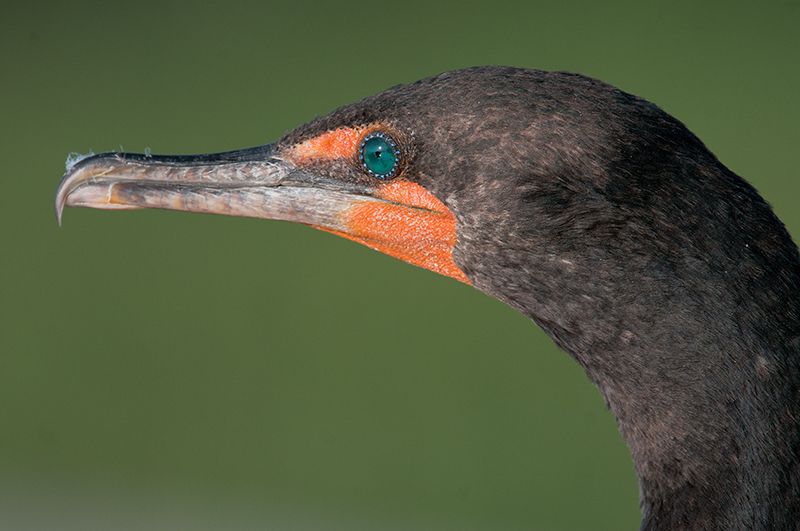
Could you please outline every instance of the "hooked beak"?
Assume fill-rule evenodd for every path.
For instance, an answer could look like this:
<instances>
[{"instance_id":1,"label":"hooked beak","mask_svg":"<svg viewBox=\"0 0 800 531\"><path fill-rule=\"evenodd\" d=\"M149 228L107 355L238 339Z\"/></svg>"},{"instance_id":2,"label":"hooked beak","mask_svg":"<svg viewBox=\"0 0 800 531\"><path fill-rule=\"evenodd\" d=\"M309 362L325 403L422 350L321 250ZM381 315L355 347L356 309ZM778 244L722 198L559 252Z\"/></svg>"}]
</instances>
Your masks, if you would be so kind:
<instances>
[{"instance_id":1,"label":"hooked beak","mask_svg":"<svg viewBox=\"0 0 800 531\"><path fill-rule=\"evenodd\" d=\"M55 201L56 216L60 226L64 206L114 210L152 208L293 221L335 231L345 231L340 214L355 202L371 199L365 186L354 186L335 181L322 179L298 168L292 163L281 159L274 143L254 148L221 153L183 156L170 156L113 152L94 155L82 159L70 167L58 186Z\"/></svg>"},{"instance_id":2,"label":"hooked beak","mask_svg":"<svg viewBox=\"0 0 800 531\"><path fill-rule=\"evenodd\" d=\"M453 262L452 251L456 243L455 218L443 204L420 186L404 179L371 183L357 182L323 175L296 163L289 149L274 143L254 148L221 153L183 156L169 156L112 152L89 156L71 164L61 180L56 193L55 212L60 226L64 206L119 210L152 208L291 221L308 225L348 238L405 261L469 283L465 275ZM283 150L289 150L289 156L282 156Z\"/></svg>"}]
</instances>

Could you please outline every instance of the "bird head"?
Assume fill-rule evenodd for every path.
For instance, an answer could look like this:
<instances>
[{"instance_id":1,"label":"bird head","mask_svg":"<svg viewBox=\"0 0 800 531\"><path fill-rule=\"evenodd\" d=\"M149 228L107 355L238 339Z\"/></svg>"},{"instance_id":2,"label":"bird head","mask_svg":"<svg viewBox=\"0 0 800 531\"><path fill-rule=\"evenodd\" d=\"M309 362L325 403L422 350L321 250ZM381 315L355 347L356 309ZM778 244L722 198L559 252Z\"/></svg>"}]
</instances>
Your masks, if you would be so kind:
<instances>
[{"instance_id":1,"label":"bird head","mask_svg":"<svg viewBox=\"0 0 800 531\"><path fill-rule=\"evenodd\" d=\"M302 223L354 240L408 262L468 283L532 317L567 350L577 351L585 337L601 333L595 324L589 334L584 323L604 319L622 284L653 279L654 260L662 268L692 252L677 227L692 214L697 173L716 171L716 159L679 123L648 102L583 75L498 67L478 67L444 74L394 88L346 106L297 128L272 144L232 152L187 156L111 153L90 156L71 165L58 188L55 211L60 222L64 206L116 209L157 208L284 220ZM619 330L602 329L602 334L619 334Z\"/></svg>"},{"instance_id":2,"label":"bird head","mask_svg":"<svg viewBox=\"0 0 800 531\"><path fill-rule=\"evenodd\" d=\"M274 143L240 151L190 156L102 153L70 163L55 196L59 224L64 206L116 209L155 208L293 221L327 231L473 286L529 316L582 365L611 407L632 453L642 489L644 526L707 518L728 524L728 498L751 495L750 489L768 491L755 473L730 463L768 463L773 453L790 456L798 439L797 426L781 419L800 417L795 395L800 377L797 353L800 330L800 260L795 244L767 204L750 185L724 167L686 127L653 104L582 75L498 67L481 67L447 73L384 91L301 126ZM773 433L769 443L749 444L749 434Z\"/></svg>"}]
</instances>

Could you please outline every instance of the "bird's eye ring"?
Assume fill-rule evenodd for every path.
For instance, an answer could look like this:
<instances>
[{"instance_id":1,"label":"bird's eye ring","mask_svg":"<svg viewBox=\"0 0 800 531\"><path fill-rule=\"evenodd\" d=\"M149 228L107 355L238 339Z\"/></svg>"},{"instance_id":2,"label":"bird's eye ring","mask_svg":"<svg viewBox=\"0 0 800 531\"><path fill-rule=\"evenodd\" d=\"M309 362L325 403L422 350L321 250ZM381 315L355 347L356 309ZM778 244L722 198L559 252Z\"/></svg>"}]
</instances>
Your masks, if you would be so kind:
<instances>
[{"instance_id":1,"label":"bird's eye ring","mask_svg":"<svg viewBox=\"0 0 800 531\"><path fill-rule=\"evenodd\" d=\"M360 144L359 152L361 165L369 174L379 178L386 179L394 177L398 171L400 160L400 152L398 144L391 136L383 132L374 132L369 134L365 135Z\"/></svg>"}]
</instances>

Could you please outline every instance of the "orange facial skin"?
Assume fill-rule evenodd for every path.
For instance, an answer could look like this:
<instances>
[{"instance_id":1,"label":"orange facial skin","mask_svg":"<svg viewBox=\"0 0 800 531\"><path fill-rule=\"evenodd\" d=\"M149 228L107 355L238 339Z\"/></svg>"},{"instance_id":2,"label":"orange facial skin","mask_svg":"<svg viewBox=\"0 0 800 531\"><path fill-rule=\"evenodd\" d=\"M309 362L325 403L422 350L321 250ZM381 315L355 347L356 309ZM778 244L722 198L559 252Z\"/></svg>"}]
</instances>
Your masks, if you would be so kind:
<instances>
[{"instance_id":1,"label":"orange facial skin","mask_svg":"<svg viewBox=\"0 0 800 531\"><path fill-rule=\"evenodd\" d=\"M393 203L366 201L354 204L342 214L349 232L329 231L410 263L470 284L469 280L453 261L452 251L457 241L454 216L440 201L428 193L423 187L405 180L398 180L381 187L376 195Z\"/></svg>"},{"instance_id":2,"label":"orange facial skin","mask_svg":"<svg viewBox=\"0 0 800 531\"><path fill-rule=\"evenodd\" d=\"M290 152L289 157L293 162L301 164L305 161L316 160L329 160L350 158L354 156L366 128L340 128L333 131L329 131L318 136L304 141L294 146Z\"/></svg>"},{"instance_id":3,"label":"orange facial skin","mask_svg":"<svg viewBox=\"0 0 800 531\"><path fill-rule=\"evenodd\" d=\"M419 185L400 178L389 182L378 189L373 195L388 202L365 200L356 202L341 214L347 232L316 227L360 243L394 257L469 284L469 280L453 261L452 252L457 241L455 219L445 205ZM354 158L361 140L372 128L340 128L307 140L295 146L290 153L290 159L301 165L304 161Z\"/></svg>"}]
</instances>

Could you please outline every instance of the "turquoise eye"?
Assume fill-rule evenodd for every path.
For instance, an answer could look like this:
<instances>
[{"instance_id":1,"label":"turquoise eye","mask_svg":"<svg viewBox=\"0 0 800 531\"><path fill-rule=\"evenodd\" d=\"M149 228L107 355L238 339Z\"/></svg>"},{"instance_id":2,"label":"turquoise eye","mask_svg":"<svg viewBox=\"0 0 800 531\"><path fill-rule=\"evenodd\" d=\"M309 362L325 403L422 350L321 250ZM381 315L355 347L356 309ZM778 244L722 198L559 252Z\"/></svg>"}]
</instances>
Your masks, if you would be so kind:
<instances>
[{"instance_id":1,"label":"turquoise eye","mask_svg":"<svg viewBox=\"0 0 800 531\"><path fill-rule=\"evenodd\" d=\"M399 162L398 150L397 143L389 136L383 133L378 132L366 136L362 142L360 148L360 155L363 168L373 175L382 178L388 178L393 177L397 170Z\"/></svg>"}]
</instances>

